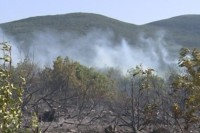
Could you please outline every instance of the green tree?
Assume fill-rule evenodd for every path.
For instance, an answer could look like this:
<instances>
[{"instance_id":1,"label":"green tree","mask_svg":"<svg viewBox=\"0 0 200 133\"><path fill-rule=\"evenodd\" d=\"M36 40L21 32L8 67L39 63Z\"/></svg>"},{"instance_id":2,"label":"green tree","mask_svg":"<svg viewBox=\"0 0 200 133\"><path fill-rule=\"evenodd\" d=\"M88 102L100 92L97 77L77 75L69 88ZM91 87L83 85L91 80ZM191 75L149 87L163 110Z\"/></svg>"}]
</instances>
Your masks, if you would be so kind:
<instances>
[{"instance_id":1,"label":"green tree","mask_svg":"<svg viewBox=\"0 0 200 133\"><path fill-rule=\"evenodd\" d=\"M16 131L16 130L20 128L22 120L22 114L21 110L22 98L23 91L22 86L17 88L18 87L15 87L11 81L11 46L7 44L9 43L4 42L0 44L1 45L1 49L3 52L3 57L1 57L2 62L3 60L3 64L0 68L0 132L5 133L12 133ZM23 85L25 84L25 80L21 77L21 85Z\"/></svg>"},{"instance_id":2,"label":"green tree","mask_svg":"<svg viewBox=\"0 0 200 133\"><path fill-rule=\"evenodd\" d=\"M184 129L187 133L191 127L198 123L200 119L199 115L200 105L200 50L195 48L196 49L190 50L186 48L182 48L180 52L179 66L185 69L186 70L184 74L178 76L173 83L173 87L175 92L174 96L175 94L176 99L182 99L180 100L176 100L176 101L173 106L173 112L176 120L177 119L183 119L184 121ZM184 132L183 129L182 132Z\"/></svg>"}]
</instances>

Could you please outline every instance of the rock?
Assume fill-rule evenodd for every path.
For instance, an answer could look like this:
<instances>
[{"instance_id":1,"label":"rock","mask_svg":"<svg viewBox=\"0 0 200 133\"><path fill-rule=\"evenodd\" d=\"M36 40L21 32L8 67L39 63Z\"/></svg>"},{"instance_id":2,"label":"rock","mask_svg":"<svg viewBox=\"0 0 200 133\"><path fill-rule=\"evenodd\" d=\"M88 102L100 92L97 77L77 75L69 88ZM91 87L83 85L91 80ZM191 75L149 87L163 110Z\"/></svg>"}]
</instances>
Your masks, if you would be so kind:
<instances>
[{"instance_id":1,"label":"rock","mask_svg":"<svg viewBox=\"0 0 200 133\"><path fill-rule=\"evenodd\" d=\"M115 133L115 132L111 125L110 125L104 129L105 133Z\"/></svg>"},{"instance_id":2,"label":"rock","mask_svg":"<svg viewBox=\"0 0 200 133\"><path fill-rule=\"evenodd\" d=\"M152 131L151 133L170 133L170 131L164 128L159 128L157 129Z\"/></svg>"},{"instance_id":3,"label":"rock","mask_svg":"<svg viewBox=\"0 0 200 133\"><path fill-rule=\"evenodd\" d=\"M40 116L39 114L39 122L43 121L44 122L51 122L55 119L54 114L55 116L55 110L54 109L52 110L43 112Z\"/></svg>"},{"instance_id":4,"label":"rock","mask_svg":"<svg viewBox=\"0 0 200 133\"><path fill-rule=\"evenodd\" d=\"M74 129L67 129L67 133L76 133L78 132Z\"/></svg>"}]
</instances>

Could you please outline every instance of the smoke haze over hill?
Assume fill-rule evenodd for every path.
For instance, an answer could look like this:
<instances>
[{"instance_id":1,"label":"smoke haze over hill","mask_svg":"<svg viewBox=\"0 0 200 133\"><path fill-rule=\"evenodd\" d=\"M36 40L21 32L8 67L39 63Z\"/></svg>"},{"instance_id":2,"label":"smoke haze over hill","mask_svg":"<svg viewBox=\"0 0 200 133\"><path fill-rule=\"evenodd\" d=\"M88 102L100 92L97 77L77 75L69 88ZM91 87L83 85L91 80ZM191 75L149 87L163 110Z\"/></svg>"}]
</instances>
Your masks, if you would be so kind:
<instances>
[{"instance_id":1,"label":"smoke haze over hill","mask_svg":"<svg viewBox=\"0 0 200 133\"><path fill-rule=\"evenodd\" d=\"M149 67L159 71L167 70L169 66L175 64L177 59L170 55L169 49L167 48L167 44L165 40L165 31L159 31L155 33L154 38L149 37L145 37L145 33L141 33L137 38L137 45L129 44L124 38L118 43L112 41L114 34L113 32L109 30L105 31L97 29L93 29L87 34L83 36L79 36L75 34L65 33L61 35L51 30L46 30L42 32L35 32L31 42L32 43L28 49L24 50L19 42L14 41L13 37L9 36L5 36L5 34L1 32L1 35L4 36L4 40L7 40L11 42L13 49L14 60L14 64L23 58L28 55L35 63L41 66L51 66L53 62L56 58L58 56L66 57L67 56L72 59L90 67L100 68L109 67L116 67L120 69L125 73L129 69L138 65L142 64L145 68Z\"/></svg>"},{"instance_id":2,"label":"smoke haze over hill","mask_svg":"<svg viewBox=\"0 0 200 133\"><path fill-rule=\"evenodd\" d=\"M177 62L178 55L180 48L184 47L193 48L199 48L199 25L200 15L188 15L180 16L143 25L136 25L127 23L101 15L89 13L72 13L68 14L47 16L34 17L8 23L0 24L0 28L2 29L1 38L6 41L10 41L13 46L13 53L14 58L13 63L15 64L25 57L29 56L30 59L41 66L51 66L56 58L57 56L68 57L85 65L98 68L111 67L118 67L125 73L128 69L136 66L142 64L145 68L150 67L158 71L162 72L169 69L169 66L174 66Z\"/></svg>"}]
</instances>

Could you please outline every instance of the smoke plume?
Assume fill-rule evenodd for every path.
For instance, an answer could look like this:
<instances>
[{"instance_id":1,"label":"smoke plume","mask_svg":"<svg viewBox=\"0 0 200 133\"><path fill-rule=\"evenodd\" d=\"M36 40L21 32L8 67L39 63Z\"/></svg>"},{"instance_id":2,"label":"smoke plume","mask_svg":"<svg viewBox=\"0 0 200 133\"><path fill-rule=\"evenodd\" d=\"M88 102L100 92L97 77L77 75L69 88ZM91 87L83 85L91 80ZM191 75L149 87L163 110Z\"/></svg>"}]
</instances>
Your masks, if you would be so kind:
<instances>
[{"instance_id":1,"label":"smoke plume","mask_svg":"<svg viewBox=\"0 0 200 133\"><path fill-rule=\"evenodd\" d=\"M97 29L93 29L85 35L80 36L75 34L67 33L61 34L61 35L54 31L48 30L41 32L35 32L30 45L25 51L19 52L20 50L15 46L20 46L12 37L8 37L3 40L9 40L11 43L13 48L14 62L19 61L24 55L28 55L33 58L34 62L42 66L51 66L53 62L56 58L58 56L66 57L67 56L72 59L90 67L100 68L109 67L115 67L120 68L124 73L129 69L141 64L146 68L149 67L154 69L160 71L166 70L169 66L176 63L177 59L171 56L171 52L168 44L165 39L165 31L160 31L155 33L154 37L145 37L145 33L141 33L138 37L138 40L136 40L136 44L129 44L124 37L117 43L112 41L114 37L114 33L108 30L104 31Z\"/></svg>"}]
</instances>

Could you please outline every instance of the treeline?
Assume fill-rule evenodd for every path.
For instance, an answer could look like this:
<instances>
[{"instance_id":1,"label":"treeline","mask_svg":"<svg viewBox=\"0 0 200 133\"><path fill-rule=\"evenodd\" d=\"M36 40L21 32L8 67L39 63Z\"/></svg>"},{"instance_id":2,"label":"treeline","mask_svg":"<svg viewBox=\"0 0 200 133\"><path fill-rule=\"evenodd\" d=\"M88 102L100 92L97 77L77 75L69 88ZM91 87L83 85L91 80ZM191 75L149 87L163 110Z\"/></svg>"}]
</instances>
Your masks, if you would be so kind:
<instances>
[{"instance_id":1,"label":"treeline","mask_svg":"<svg viewBox=\"0 0 200 133\"><path fill-rule=\"evenodd\" d=\"M57 132L75 130L78 132L104 132L108 133L121 132L136 132L140 131L159 132L181 132L186 133L192 131L199 131L200 101L200 49L195 49L191 50L187 49L181 49L180 54L179 65L180 69L184 69L183 73L171 73L169 77L164 79L155 73L153 69L148 69L144 70L141 65L129 70L126 76L117 69L113 68L108 68L100 72L94 68L90 68L68 58L57 57L52 67L40 68L28 58L21 62L16 66L10 69L11 74L10 81L18 88L23 88L22 102L20 105L22 112L20 118L22 122L19 127L21 131L46 132ZM25 85L20 84L22 81L22 76L26 81ZM0 119L1 123L4 120Z\"/></svg>"}]
</instances>

